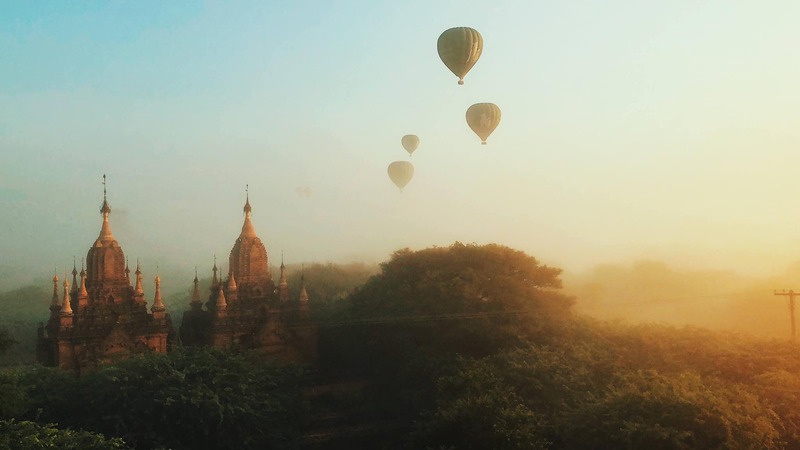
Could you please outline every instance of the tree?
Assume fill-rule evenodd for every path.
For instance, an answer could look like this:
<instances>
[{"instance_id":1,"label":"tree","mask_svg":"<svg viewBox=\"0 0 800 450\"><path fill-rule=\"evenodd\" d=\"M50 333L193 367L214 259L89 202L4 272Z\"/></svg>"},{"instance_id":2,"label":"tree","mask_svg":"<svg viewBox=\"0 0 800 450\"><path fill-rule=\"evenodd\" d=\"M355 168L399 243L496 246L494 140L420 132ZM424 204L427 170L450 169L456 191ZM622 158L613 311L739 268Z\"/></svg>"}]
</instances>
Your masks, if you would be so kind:
<instances>
[{"instance_id":1,"label":"tree","mask_svg":"<svg viewBox=\"0 0 800 450\"><path fill-rule=\"evenodd\" d=\"M572 300L554 291L561 287L560 269L540 265L536 259L520 251L494 244L481 246L457 243L445 248L436 247L414 252L406 249L395 252L389 261L381 265L381 271L351 296L346 318L376 324L381 328L392 325L389 329L413 340L413 353L487 355L509 345L515 345L530 338L543 337L553 331L556 323L568 318Z\"/></svg>"},{"instance_id":2,"label":"tree","mask_svg":"<svg viewBox=\"0 0 800 450\"><path fill-rule=\"evenodd\" d=\"M0 449L29 450L60 449L71 450L101 450L124 449L128 448L121 439L107 439L99 434L79 430L61 429L52 424L42 425L27 421L0 420Z\"/></svg>"},{"instance_id":3,"label":"tree","mask_svg":"<svg viewBox=\"0 0 800 450\"><path fill-rule=\"evenodd\" d=\"M381 271L348 297L337 319L347 325L326 333L328 340L320 342L321 368L327 372L349 371L371 380L373 391L369 397L376 415L382 414L409 425L422 409L432 409L437 379L455 371L458 356L480 357L494 354L508 348L525 347L532 341L552 339L562 323L571 321L571 299L557 293L560 270L542 265L534 258L520 251L494 244L480 246L456 243L448 247L436 247L418 251L400 250L381 266ZM488 408L501 407L497 404L484 404Z\"/></svg>"},{"instance_id":4,"label":"tree","mask_svg":"<svg viewBox=\"0 0 800 450\"><path fill-rule=\"evenodd\" d=\"M0 329L0 354L4 353L7 350L16 342L10 335L6 329Z\"/></svg>"},{"instance_id":5,"label":"tree","mask_svg":"<svg viewBox=\"0 0 800 450\"><path fill-rule=\"evenodd\" d=\"M724 449L782 449L778 428L779 420L774 413L760 402L758 397L748 392L741 386L704 378L688 373L672 376L666 376L653 371L636 371L620 374L616 383L609 387L602 398L588 403L574 413L565 433L566 449L651 449L655 450Z\"/></svg>"},{"instance_id":6,"label":"tree","mask_svg":"<svg viewBox=\"0 0 800 450\"><path fill-rule=\"evenodd\" d=\"M180 349L165 355L141 355L77 379L66 377L54 371L33 373L28 386L30 400L29 415L43 420L123 438L126 442L138 448L206 449L249 448L285 448L298 438L305 414L305 404L300 397L299 385L303 377L302 371L294 367L280 367L264 362L258 355L233 353L202 349Z\"/></svg>"}]
</instances>

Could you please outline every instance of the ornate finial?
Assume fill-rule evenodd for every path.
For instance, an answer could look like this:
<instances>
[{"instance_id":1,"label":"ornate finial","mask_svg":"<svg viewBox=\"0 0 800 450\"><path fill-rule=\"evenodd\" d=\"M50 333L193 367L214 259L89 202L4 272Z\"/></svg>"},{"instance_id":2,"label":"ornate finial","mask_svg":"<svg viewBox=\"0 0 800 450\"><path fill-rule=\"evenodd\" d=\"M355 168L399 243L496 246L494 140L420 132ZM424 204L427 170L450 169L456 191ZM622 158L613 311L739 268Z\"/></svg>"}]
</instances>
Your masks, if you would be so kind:
<instances>
[{"instance_id":1,"label":"ornate finial","mask_svg":"<svg viewBox=\"0 0 800 450\"><path fill-rule=\"evenodd\" d=\"M73 276L77 275L76 262L76 258L77 257L73 256L73 270L72 272Z\"/></svg>"},{"instance_id":2,"label":"ornate finial","mask_svg":"<svg viewBox=\"0 0 800 450\"><path fill-rule=\"evenodd\" d=\"M101 212L106 219L111 210L109 204L108 206L107 197L106 180L106 176L104 173L102 182L103 186L104 198L103 204L101 208Z\"/></svg>"},{"instance_id":3,"label":"ornate finial","mask_svg":"<svg viewBox=\"0 0 800 450\"><path fill-rule=\"evenodd\" d=\"M195 281L198 281L198 273L197 266L195 266Z\"/></svg>"},{"instance_id":4,"label":"ornate finial","mask_svg":"<svg viewBox=\"0 0 800 450\"><path fill-rule=\"evenodd\" d=\"M128 258L126 256L126 264L124 272L126 277L126 278L130 279L130 275L129 262Z\"/></svg>"},{"instance_id":5,"label":"ornate finial","mask_svg":"<svg viewBox=\"0 0 800 450\"><path fill-rule=\"evenodd\" d=\"M285 251L281 250L281 264L280 268L283 269L285 269L284 260L284 252Z\"/></svg>"},{"instance_id":6,"label":"ornate finial","mask_svg":"<svg viewBox=\"0 0 800 450\"><path fill-rule=\"evenodd\" d=\"M249 199L249 184L247 184L246 187L246 202L243 209L243 212L247 215L252 211L252 207L250 206Z\"/></svg>"}]
</instances>

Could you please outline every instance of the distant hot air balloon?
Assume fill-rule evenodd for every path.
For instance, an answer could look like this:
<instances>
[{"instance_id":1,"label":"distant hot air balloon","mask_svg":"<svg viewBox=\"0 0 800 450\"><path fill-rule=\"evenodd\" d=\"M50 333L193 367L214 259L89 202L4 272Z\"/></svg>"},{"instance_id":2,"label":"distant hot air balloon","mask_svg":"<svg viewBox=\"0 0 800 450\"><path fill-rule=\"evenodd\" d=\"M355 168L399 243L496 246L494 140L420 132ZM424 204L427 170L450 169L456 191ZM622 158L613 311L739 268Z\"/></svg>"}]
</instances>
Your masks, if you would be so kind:
<instances>
[{"instance_id":1,"label":"distant hot air balloon","mask_svg":"<svg viewBox=\"0 0 800 450\"><path fill-rule=\"evenodd\" d=\"M388 169L388 173L391 180L401 191L409 182L413 178L414 167L409 161L396 161L389 164Z\"/></svg>"},{"instance_id":2,"label":"distant hot air balloon","mask_svg":"<svg viewBox=\"0 0 800 450\"><path fill-rule=\"evenodd\" d=\"M407 152L411 155L417 148L420 142L419 138L415 135L404 135L401 140L402 145Z\"/></svg>"},{"instance_id":3,"label":"distant hot air balloon","mask_svg":"<svg viewBox=\"0 0 800 450\"><path fill-rule=\"evenodd\" d=\"M466 120L469 126L481 139L484 146L487 142L486 141L499 124L501 117L501 112L498 106L492 103L477 103L469 107L466 113Z\"/></svg>"},{"instance_id":4,"label":"distant hot air balloon","mask_svg":"<svg viewBox=\"0 0 800 450\"><path fill-rule=\"evenodd\" d=\"M483 45L482 37L478 31L468 27L455 27L444 31L440 36L437 43L438 52L443 63L459 78L458 85L464 85L463 79L481 56Z\"/></svg>"}]
</instances>

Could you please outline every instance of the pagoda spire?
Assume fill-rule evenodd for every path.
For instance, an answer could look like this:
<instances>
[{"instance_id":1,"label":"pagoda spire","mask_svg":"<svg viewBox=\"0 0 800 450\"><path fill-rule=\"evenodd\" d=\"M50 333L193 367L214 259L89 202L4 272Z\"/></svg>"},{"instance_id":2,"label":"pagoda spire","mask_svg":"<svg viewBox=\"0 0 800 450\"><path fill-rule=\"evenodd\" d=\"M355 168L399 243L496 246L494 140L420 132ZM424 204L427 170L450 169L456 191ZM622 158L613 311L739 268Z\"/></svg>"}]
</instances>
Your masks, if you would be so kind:
<instances>
[{"instance_id":1,"label":"pagoda spire","mask_svg":"<svg viewBox=\"0 0 800 450\"><path fill-rule=\"evenodd\" d=\"M73 313L71 306L71 302L69 296L70 291L69 290L70 284L67 278L67 274L65 272L64 282L63 287L64 285L64 301L61 310L61 315L72 315Z\"/></svg>"},{"instance_id":2,"label":"pagoda spire","mask_svg":"<svg viewBox=\"0 0 800 450\"><path fill-rule=\"evenodd\" d=\"M228 295L227 299L231 302L235 302L238 298L238 288L235 279L234 273L231 267L229 270L229 275L227 287Z\"/></svg>"},{"instance_id":3,"label":"pagoda spire","mask_svg":"<svg viewBox=\"0 0 800 450\"><path fill-rule=\"evenodd\" d=\"M308 304L309 298L306 289L304 275L303 273L301 276L301 288L299 296L299 300L301 305L301 307Z\"/></svg>"},{"instance_id":4,"label":"pagoda spire","mask_svg":"<svg viewBox=\"0 0 800 450\"><path fill-rule=\"evenodd\" d=\"M303 271L301 274L301 288L299 296L299 313L301 319L308 319L309 313L309 299L305 284L304 269L303 267Z\"/></svg>"},{"instance_id":5,"label":"pagoda spire","mask_svg":"<svg viewBox=\"0 0 800 450\"><path fill-rule=\"evenodd\" d=\"M157 274L154 280L155 282L155 288L154 303L151 310L154 312L164 311L166 309L161 295L160 286L161 283L160 276Z\"/></svg>"},{"instance_id":6,"label":"pagoda spire","mask_svg":"<svg viewBox=\"0 0 800 450\"><path fill-rule=\"evenodd\" d=\"M58 308L60 305L60 303L58 291L58 285L59 279L56 273L54 276L52 280L53 284L53 294L51 304L51 310L54 308Z\"/></svg>"},{"instance_id":7,"label":"pagoda spire","mask_svg":"<svg viewBox=\"0 0 800 450\"><path fill-rule=\"evenodd\" d=\"M256 237L255 230L251 220L251 214L252 208L249 202L249 185L246 185L246 202L243 208L243 211L245 215L245 218L240 236L241 237Z\"/></svg>"},{"instance_id":8,"label":"pagoda spire","mask_svg":"<svg viewBox=\"0 0 800 450\"><path fill-rule=\"evenodd\" d=\"M140 269L140 264L138 258L137 261L137 265L135 273L136 277L135 293L137 296L141 296L144 294L142 282L142 273Z\"/></svg>"},{"instance_id":9,"label":"pagoda spire","mask_svg":"<svg viewBox=\"0 0 800 450\"><path fill-rule=\"evenodd\" d=\"M212 289L216 289L218 287L219 281L217 275L218 267L217 269L216 260L216 255L214 255L214 262L212 270L213 274L212 279Z\"/></svg>"},{"instance_id":10,"label":"pagoda spire","mask_svg":"<svg viewBox=\"0 0 800 450\"><path fill-rule=\"evenodd\" d=\"M282 303L288 301L288 283L286 275L286 268L283 259L283 250L281 254L280 276L278 285L279 291L279 299Z\"/></svg>"},{"instance_id":11,"label":"pagoda spire","mask_svg":"<svg viewBox=\"0 0 800 450\"><path fill-rule=\"evenodd\" d=\"M71 293L76 294L79 286L77 282L77 277L78 273L76 267L76 258L77 257L73 256L73 260L72 279L72 288Z\"/></svg>"},{"instance_id":12,"label":"pagoda spire","mask_svg":"<svg viewBox=\"0 0 800 450\"><path fill-rule=\"evenodd\" d=\"M238 289L232 269L229 271L228 290L231 291L235 291Z\"/></svg>"},{"instance_id":13,"label":"pagoda spire","mask_svg":"<svg viewBox=\"0 0 800 450\"><path fill-rule=\"evenodd\" d=\"M227 302L225 296L223 287L223 283L219 283L217 300L216 301L216 309L219 311L226 310L227 306Z\"/></svg>"},{"instance_id":14,"label":"pagoda spire","mask_svg":"<svg viewBox=\"0 0 800 450\"><path fill-rule=\"evenodd\" d=\"M82 258L82 264L80 274L80 286L77 297L78 299L78 306L79 310L88 303L88 293L86 287L86 272L84 268L84 262Z\"/></svg>"},{"instance_id":15,"label":"pagoda spire","mask_svg":"<svg viewBox=\"0 0 800 450\"><path fill-rule=\"evenodd\" d=\"M130 271L128 259L126 256L126 263L124 273L125 273L125 277L128 281L129 284L130 282Z\"/></svg>"},{"instance_id":16,"label":"pagoda spire","mask_svg":"<svg viewBox=\"0 0 800 450\"><path fill-rule=\"evenodd\" d=\"M197 267L195 267L195 276L193 282L193 289L191 303L194 304L200 305L201 301L201 296L199 286L199 281L197 273Z\"/></svg>"},{"instance_id":17,"label":"pagoda spire","mask_svg":"<svg viewBox=\"0 0 800 450\"><path fill-rule=\"evenodd\" d=\"M108 218L111 211L111 209L107 201L106 179L106 175L104 173L103 178L103 182L104 200L100 211L103 218L103 222L100 234L97 241L106 241L115 240L115 239L111 231Z\"/></svg>"}]
</instances>

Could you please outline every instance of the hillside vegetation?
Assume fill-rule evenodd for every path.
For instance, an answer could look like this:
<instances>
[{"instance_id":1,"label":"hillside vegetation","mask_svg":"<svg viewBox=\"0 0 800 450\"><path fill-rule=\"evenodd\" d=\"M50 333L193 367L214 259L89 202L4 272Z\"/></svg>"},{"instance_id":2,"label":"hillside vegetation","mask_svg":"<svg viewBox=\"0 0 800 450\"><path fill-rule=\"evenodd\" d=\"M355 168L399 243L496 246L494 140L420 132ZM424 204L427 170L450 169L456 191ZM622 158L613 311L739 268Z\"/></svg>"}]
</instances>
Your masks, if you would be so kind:
<instances>
[{"instance_id":1,"label":"hillside vegetation","mask_svg":"<svg viewBox=\"0 0 800 450\"><path fill-rule=\"evenodd\" d=\"M5 369L0 376L0 424L29 422L57 430L79 430L136 448L211 449L236 448L531 449L800 449L800 350L791 343L693 327L676 327L660 324L633 325L589 319L573 312L575 299L561 293L560 272L519 251L496 245L476 246L457 243L448 247L398 251L363 285L334 301L320 315L320 360L316 368L276 367L257 355L184 348L166 355L143 355L79 378L38 367ZM351 390L321 391L322 386L358 385ZM339 422L322 432L331 417Z\"/></svg>"}]
</instances>

